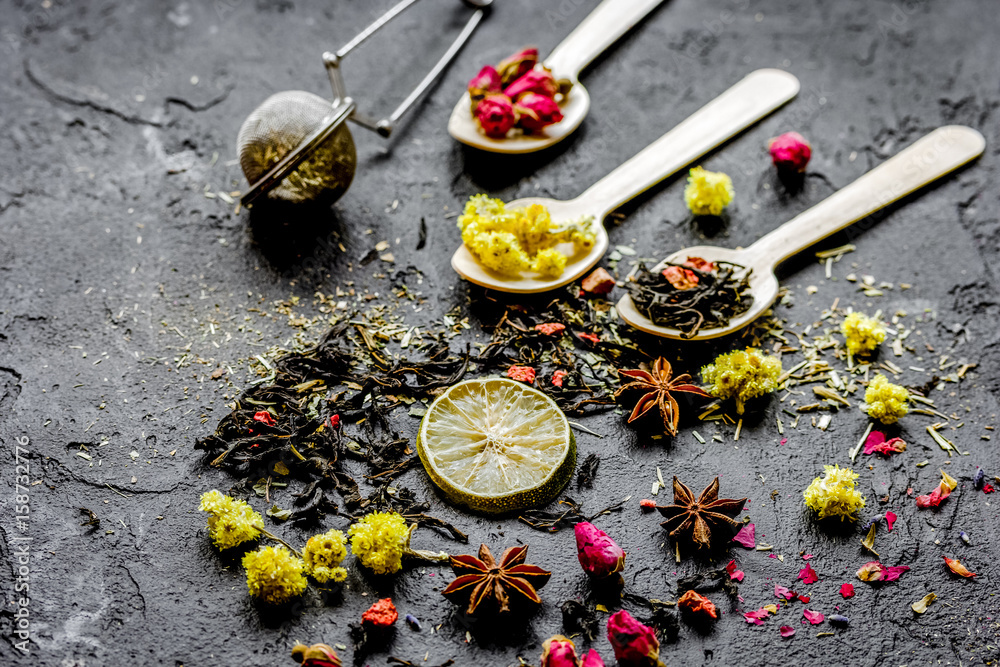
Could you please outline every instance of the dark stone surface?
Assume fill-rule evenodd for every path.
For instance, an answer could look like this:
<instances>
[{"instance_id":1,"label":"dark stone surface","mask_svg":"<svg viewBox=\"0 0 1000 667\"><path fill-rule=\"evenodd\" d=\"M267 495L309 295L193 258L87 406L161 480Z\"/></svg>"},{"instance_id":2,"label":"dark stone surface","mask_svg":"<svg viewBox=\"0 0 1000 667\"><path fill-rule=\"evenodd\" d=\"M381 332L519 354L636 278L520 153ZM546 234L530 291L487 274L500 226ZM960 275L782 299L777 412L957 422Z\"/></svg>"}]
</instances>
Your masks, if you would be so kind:
<instances>
[{"instance_id":1,"label":"dark stone surface","mask_svg":"<svg viewBox=\"0 0 1000 667\"><path fill-rule=\"evenodd\" d=\"M297 213L277 222L257 220L204 193L245 189L233 146L241 120L267 95L293 86L328 95L319 54L342 43L391 4L387 0L339 2L216 0L200 2L33 2L0 5L0 97L4 121L0 142L0 338L1 542L0 663L56 666L288 664L293 641L349 643L349 627L376 596L388 594L424 624L420 634L400 625L391 644L365 662L377 666L393 654L421 664L506 665L537 661L542 640L561 630L559 602L589 593L569 531L544 536L511 519L485 520L449 508L435 496L421 470L403 480L447 518L496 550L523 541L531 544L530 559L555 571L541 610L521 629L468 630L436 591L451 577L442 567L415 567L388 582L371 580L354 568L343 599L325 602L312 593L287 617L263 613L249 601L239 568L213 551L196 508L199 493L233 483L224 473L206 469L192 443L212 430L248 373L247 358L295 334L271 303L300 295L304 315L315 290L331 293L351 279L357 292L387 294L386 266L357 264L378 241L389 239L398 269L411 264L423 271L423 310L401 309L408 325L425 324L466 303L470 292L447 265L459 238L451 212L470 194L573 196L748 72L759 67L784 67L803 81L798 99L703 161L734 176L738 198L719 244L744 246L940 124L967 123L987 135L987 152L979 162L896 207L872 228L832 239L831 246L853 239L859 248L834 266L832 282L810 255L790 264L783 281L795 294L794 306L778 312L792 323L812 323L834 300L868 310L906 311L916 353L897 359L909 384L923 384L944 355L980 364L962 381L930 394L957 429L945 431L963 452L946 467L962 486L938 511L917 511L906 489L929 492L947 459L923 430L934 419L916 415L904 421L905 455L858 465L872 512L892 508L901 516L895 532L878 537L884 562L913 567L899 582L877 589L855 581L858 596L845 602L836 591L863 561L859 532L824 530L804 510L800 493L824 463L845 462L866 421L856 409L841 411L825 433L801 423L782 447L774 425L781 406L775 399L735 443L731 426L718 429L726 441L699 445L687 427L672 446L653 441L612 413L583 421L604 439L578 434L581 456L597 451L603 460L593 489L572 492L590 510L631 494L628 511L598 520L629 552L625 583L639 594L671 600L676 578L709 567L692 560L676 565L655 518L641 515L634 503L648 494L657 466L699 488L720 473L725 495L751 497L749 515L783 561L737 549L746 611L774 601L773 584L793 585L805 550L822 581L805 588L812 609L851 616L851 627L817 639L829 626L800 626L800 602L756 628L731 610L706 634L682 623L679 641L663 649L668 664L995 665L999 654L997 499L970 488L976 464L1000 475L1000 456L984 428L995 424L999 364L995 268L1000 248L1000 205L997 194L998 23L995 2L671 0L584 76L594 102L589 120L569 142L543 155L511 161L468 152L446 136L446 117L470 73L528 42L550 50L597 2L498 0L498 6L441 84L389 143L356 128L360 167L351 191L306 234ZM392 109L454 35L468 12L447 0L427 0L348 60L348 84L365 109ZM657 257L701 239L686 218L678 177L627 208L611 239ZM766 139L790 128L807 135L815 151L805 189L795 197L781 194L765 152ZM31 537L30 658L13 648L17 537ZM30 523L24 533L15 524L15 438L30 439ZM869 300L843 277L854 271L898 286ZM710 349L665 346L682 367L696 369ZM958 556L980 575L970 582L947 574L940 555ZM424 529L417 546L452 550L455 544ZM922 617L908 605L932 590L942 598ZM100 528L81 527L80 506L98 513ZM416 251L419 218L429 226L427 247ZM399 411L399 428L412 437L416 421ZM610 664L612 653L603 635L593 644ZM779 638L778 625L800 628L791 641ZM307 535L279 525L285 537L300 543ZM209 378L215 368L231 368L221 380Z\"/></svg>"}]
</instances>

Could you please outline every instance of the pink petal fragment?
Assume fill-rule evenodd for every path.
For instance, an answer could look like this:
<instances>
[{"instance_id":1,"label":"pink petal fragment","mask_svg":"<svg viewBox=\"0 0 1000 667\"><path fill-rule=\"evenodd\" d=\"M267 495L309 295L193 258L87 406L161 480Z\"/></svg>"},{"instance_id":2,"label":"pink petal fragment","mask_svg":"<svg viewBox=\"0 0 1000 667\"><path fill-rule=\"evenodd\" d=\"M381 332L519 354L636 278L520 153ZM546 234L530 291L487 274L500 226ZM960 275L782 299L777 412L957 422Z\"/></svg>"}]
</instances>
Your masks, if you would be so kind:
<instances>
[{"instance_id":1,"label":"pink petal fragment","mask_svg":"<svg viewBox=\"0 0 1000 667\"><path fill-rule=\"evenodd\" d=\"M872 431L866 439L864 446L864 455L870 455L876 452L879 445L885 442L886 438L884 433L877 431Z\"/></svg>"},{"instance_id":2,"label":"pink petal fragment","mask_svg":"<svg viewBox=\"0 0 1000 667\"><path fill-rule=\"evenodd\" d=\"M893 511L888 511L885 513L885 517L887 524L889 532L893 529L894 522L897 520L897 515Z\"/></svg>"},{"instance_id":3,"label":"pink petal fragment","mask_svg":"<svg viewBox=\"0 0 1000 667\"><path fill-rule=\"evenodd\" d=\"M754 611L744 613L743 615L748 624L763 625L765 619L768 617L769 613L766 609L762 608Z\"/></svg>"},{"instance_id":4,"label":"pink petal fragment","mask_svg":"<svg viewBox=\"0 0 1000 667\"><path fill-rule=\"evenodd\" d=\"M802 595L801 594L797 596L797 599L802 602L807 604L811 601L811 597L810 596Z\"/></svg>"},{"instance_id":5,"label":"pink petal fragment","mask_svg":"<svg viewBox=\"0 0 1000 667\"><path fill-rule=\"evenodd\" d=\"M855 593L853 584L849 583L844 583L840 588L840 593L844 599L854 597Z\"/></svg>"},{"instance_id":6,"label":"pink petal fragment","mask_svg":"<svg viewBox=\"0 0 1000 667\"><path fill-rule=\"evenodd\" d=\"M800 570L798 578L802 580L804 584L811 584L818 581L818 577L814 569L807 563L806 567Z\"/></svg>"},{"instance_id":7,"label":"pink petal fragment","mask_svg":"<svg viewBox=\"0 0 1000 667\"><path fill-rule=\"evenodd\" d=\"M815 556L812 554L805 554L801 557L804 558L802 559L807 561L813 558Z\"/></svg>"},{"instance_id":8,"label":"pink petal fragment","mask_svg":"<svg viewBox=\"0 0 1000 667\"><path fill-rule=\"evenodd\" d=\"M807 609L803 611L803 615L810 623L814 625L819 624L823 622L825 618L823 614L817 611L812 611Z\"/></svg>"},{"instance_id":9,"label":"pink petal fragment","mask_svg":"<svg viewBox=\"0 0 1000 667\"><path fill-rule=\"evenodd\" d=\"M793 627L785 625L779 628L781 636L784 638L788 638L793 636L797 632Z\"/></svg>"},{"instance_id":10,"label":"pink petal fragment","mask_svg":"<svg viewBox=\"0 0 1000 667\"><path fill-rule=\"evenodd\" d=\"M775 584L774 591L775 595L780 598L787 600L791 600L795 598L796 594L788 588Z\"/></svg>"},{"instance_id":11,"label":"pink petal fragment","mask_svg":"<svg viewBox=\"0 0 1000 667\"><path fill-rule=\"evenodd\" d=\"M897 580L906 571L910 570L910 566L893 566L891 567L884 567L882 577L882 581L888 582Z\"/></svg>"},{"instance_id":12,"label":"pink petal fragment","mask_svg":"<svg viewBox=\"0 0 1000 667\"><path fill-rule=\"evenodd\" d=\"M742 581L745 575L743 571L737 569L735 560L731 560L726 566L726 570L732 580Z\"/></svg>"},{"instance_id":13,"label":"pink petal fragment","mask_svg":"<svg viewBox=\"0 0 1000 667\"><path fill-rule=\"evenodd\" d=\"M753 549L756 547L755 538L755 524L749 523L744 525L734 537L733 541L737 542L748 549Z\"/></svg>"}]
</instances>

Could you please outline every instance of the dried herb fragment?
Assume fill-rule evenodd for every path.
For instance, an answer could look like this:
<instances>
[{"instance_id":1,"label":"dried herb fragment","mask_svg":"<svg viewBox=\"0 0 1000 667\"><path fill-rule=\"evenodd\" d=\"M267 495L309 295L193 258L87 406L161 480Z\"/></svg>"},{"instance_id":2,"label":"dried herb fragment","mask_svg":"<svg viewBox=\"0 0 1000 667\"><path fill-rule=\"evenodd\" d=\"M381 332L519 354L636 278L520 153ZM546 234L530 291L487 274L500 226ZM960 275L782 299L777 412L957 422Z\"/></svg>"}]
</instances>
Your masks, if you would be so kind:
<instances>
[{"instance_id":1,"label":"dried herb fragment","mask_svg":"<svg viewBox=\"0 0 1000 667\"><path fill-rule=\"evenodd\" d=\"M741 512L747 499L718 499L719 481L717 476L696 500L691 490L674 476L673 481L674 505L656 507L667 520L660 524L668 529L670 537L676 540L688 533L697 548L712 548L712 528L720 529L727 526L733 530L740 525L731 516ZM725 543L731 539L731 534L725 536Z\"/></svg>"},{"instance_id":2,"label":"dried herb fragment","mask_svg":"<svg viewBox=\"0 0 1000 667\"><path fill-rule=\"evenodd\" d=\"M752 271L742 266L725 262L719 262L704 266L689 261L681 264L669 263L663 272L651 271L642 263L627 285L630 296L637 309L655 324L680 330L683 338L692 338L700 330L726 326L733 319L746 312L753 303L749 280Z\"/></svg>"},{"instance_id":3,"label":"dried herb fragment","mask_svg":"<svg viewBox=\"0 0 1000 667\"><path fill-rule=\"evenodd\" d=\"M708 398L707 392L690 382L690 375L684 374L674 377L671 365L664 357L659 357L653 362L652 372L639 369L631 370L619 370L620 374L633 380L621 386L615 393L615 398L628 391L639 390L645 392L636 403L628 419L629 424L651 411L654 407L658 407L666 431L672 436L676 436L680 417L680 408L672 393L677 392L689 393Z\"/></svg>"},{"instance_id":4,"label":"dried herb fragment","mask_svg":"<svg viewBox=\"0 0 1000 667\"><path fill-rule=\"evenodd\" d=\"M479 550L479 558L469 555L451 556L450 561L456 577L441 593L454 603L466 604L466 613L473 616L483 603L499 613L510 612L511 606L525 603L540 604L541 600L537 593L550 579L552 573L534 565L525 564L527 545L508 548L497 563L488 547L483 543Z\"/></svg>"}]
</instances>

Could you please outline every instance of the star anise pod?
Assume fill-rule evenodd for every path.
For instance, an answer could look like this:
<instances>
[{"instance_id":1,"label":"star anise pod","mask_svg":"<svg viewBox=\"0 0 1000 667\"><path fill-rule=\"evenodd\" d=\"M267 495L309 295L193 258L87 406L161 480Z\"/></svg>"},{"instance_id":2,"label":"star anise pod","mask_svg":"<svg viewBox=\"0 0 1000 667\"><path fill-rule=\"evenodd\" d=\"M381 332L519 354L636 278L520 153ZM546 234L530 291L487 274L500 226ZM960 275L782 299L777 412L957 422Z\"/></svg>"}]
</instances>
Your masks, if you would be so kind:
<instances>
[{"instance_id":1,"label":"star anise pod","mask_svg":"<svg viewBox=\"0 0 1000 667\"><path fill-rule=\"evenodd\" d=\"M496 611L501 613L509 611L512 604L526 601L540 605L541 600L536 591L544 586L552 574L536 565L525 564L527 545L508 548L503 554L498 565L487 545L480 546L478 558L470 555L451 556L450 563L456 577L441 593L455 603L467 603L466 613L473 615L481 604L495 605Z\"/></svg>"},{"instance_id":2,"label":"star anise pod","mask_svg":"<svg viewBox=\"0 0 1000 667\"><path fill-rule=\"evenodd\" d=\"M658 511L668 519L660 524L669 530L670 538L677 539L687 532L698 548L711 547L712 529L725 526L736 528L740 524L731 517L740 513L747 499L718 499L719 481L717 476L696 500L692 491L675 477L673 479L674 505L658 506Z\"/></svg>"},{"instance_id":3,"label":"star anise pod","mask_svg":"<svg viewBox=\"0 0 1000 667\"><path fill-rule=\"evenodd\" d=\"M635 405L628 419L629 424L658 406L666 430L672 436L676 436L679 422L679 407L676 399L672 396L672 392L683 392L695 394L704 397L709 397L709 394L699 387L691 383L691 375L685 374L673 377L671 364L661 356L654 361L652 371L636 370L618 370L620 374L632 379L617 390L614 397L617 398L624 392L632 390L641 390L645 392Z\"/></svg>"}]
</instances>

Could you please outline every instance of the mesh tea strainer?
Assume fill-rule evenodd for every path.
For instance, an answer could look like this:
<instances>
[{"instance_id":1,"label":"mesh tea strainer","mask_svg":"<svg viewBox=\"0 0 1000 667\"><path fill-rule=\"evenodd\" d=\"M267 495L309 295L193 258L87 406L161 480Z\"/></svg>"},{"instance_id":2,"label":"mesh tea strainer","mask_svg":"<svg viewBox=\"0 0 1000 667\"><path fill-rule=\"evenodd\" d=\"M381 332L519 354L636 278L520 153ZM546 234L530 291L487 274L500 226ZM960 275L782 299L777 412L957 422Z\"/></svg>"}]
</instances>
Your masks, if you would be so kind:
<instances>
[{"instance_id":1,"label":"mesh tea strainer","mask_svg":"<svg viewBox=\"0 0 1000 667\"><path fill-rule=\"evenodd\" d=\"M378 120L359 111L355 103L347 94L340 68L343 58L380 28L418 0L402 0L335 53L325 52L323 58L333 93L333 102L306 91L286 91L272 95L253 111L242 125L237 138L240 165L251 187L240 199L245 207L264 194L273 199L296 203L314 200L322 196L337 199L347 190L354 176L357 161L353 138L345 121L350 120L386 138L390 135L396 123L436 80L469 38L493 0L461 0L464 4L477 9L456 39L419 84L388 117Z\"/></svg>"}]
</instances>

